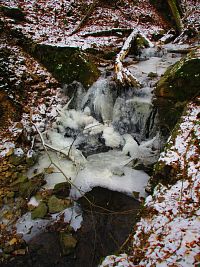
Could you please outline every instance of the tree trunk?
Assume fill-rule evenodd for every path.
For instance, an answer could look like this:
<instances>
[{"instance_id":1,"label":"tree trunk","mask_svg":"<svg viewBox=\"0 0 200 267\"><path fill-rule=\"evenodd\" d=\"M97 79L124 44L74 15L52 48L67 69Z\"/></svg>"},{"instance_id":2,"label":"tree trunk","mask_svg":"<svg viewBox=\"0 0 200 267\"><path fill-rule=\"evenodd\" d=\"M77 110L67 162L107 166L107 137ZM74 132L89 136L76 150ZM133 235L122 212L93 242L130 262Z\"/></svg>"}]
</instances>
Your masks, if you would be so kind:
<instances>
[{"instance_id":1,"label":"tree trunk","mask_svg":"<svg viewBox=\"0 0 200 267\"><path fill-rule=\"evenodd\" d=\"M178 30L179 34L182 32L183 26L181 19L181 18L177 5L176 0L166 0L168 1L168 5L169 5L174 19L176 24L177 32Z\"/></svg>"}]
</instances>

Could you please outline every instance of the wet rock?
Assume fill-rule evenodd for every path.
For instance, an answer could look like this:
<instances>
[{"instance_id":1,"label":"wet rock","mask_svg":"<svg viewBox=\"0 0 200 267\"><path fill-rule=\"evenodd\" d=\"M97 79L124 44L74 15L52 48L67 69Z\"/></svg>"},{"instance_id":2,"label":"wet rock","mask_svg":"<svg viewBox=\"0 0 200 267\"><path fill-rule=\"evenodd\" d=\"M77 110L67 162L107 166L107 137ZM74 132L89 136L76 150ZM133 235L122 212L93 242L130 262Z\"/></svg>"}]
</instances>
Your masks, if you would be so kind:
<instances>
[{"instance_id":1,"label":"wet rock","mask_svg":"<svg viewBox=\"0 0 200 267\"><path fill-rule=\"evenodd\" d=\"M37 207L33 210L31 214L31 218L33 219L42 218L40 219L44 218L47 213L47 209L48 211L46 204L43 202L41 202L38 207Z\"/></svg>"},{"instance_id":2,"label":"wet rock","mask_svg":"<svg viewBox=\"0 0 200 267\"><path fill-rule=\"evenodd\" d=\"M67 255L71 254L74 250L76 246L77 242L77 241L72 235L72 234L64 232L61 232L60 235L60 242L61 250L63 255Z\"/></svg>"},{"instance_id":3,"label":"wet rock","mask_svg":"<svg viewBox=\"0 0 200 267\"><path fill-rule=\"evenodd\" d=\"M63 183L59 183L54 186L53 193L55 195L62 198L64 197L64 198L69 196L69 194L71 186L70 184L66 182L61 182Z\"/></svg>"},{"instance_id":4,"label":"wet rock","mask_svg":"<svg viewBox=\"0 0 200 267\"><path fill-rule=\"evenodd\" d=\"M83 222L78 234L78 241L76 249L76 262L73 266L98 266L101 258L107 255L110 255L119 250L120 247L133 229L133 225L135 224L140 205L138 201L132 197L129 197L121 193L98 187L88 192L85 196L94 204L98 206L92 207L85 198L78 199L84 212L83 215ZM91 264L91 260L93 260L93 264ZM94 252L94 247L96 248Z\"/></svg>"},{"instance_id":5,"label":"wet rock","mask_svg":"<svg viewBox=\"0 0 200 267\"><path fill-rule=\"evenodd\" d=\"M49 213L56 213L61 211L71 206L71 201L67 199L68 200L63 200L58 198L54 195L49 198L48 203Z\"/></svg>"},{"instance_id":6,"label":"wet rock","mask_svg":"<svg viewBox=\"0 0 200 267\"><path fill-rule=\"evenodd\" d=\"M148 72L148 77L151 78L157 78L158 76L158 74L154 72L150 72L149 74Z\"/></svg>"},{"instance_id":7,"label":"wet rock","mask_svg":"<svg viewBox=\"0 0 200 267\"><path fill-rule=\"evenodd\" d=\"M132 166L135 170L142 170L149 174L151 174L152 173L153 163L151 162L146 161L146 162L141 159L135 159L137 160L133 161Z\"/></svg>"}]
</instances>

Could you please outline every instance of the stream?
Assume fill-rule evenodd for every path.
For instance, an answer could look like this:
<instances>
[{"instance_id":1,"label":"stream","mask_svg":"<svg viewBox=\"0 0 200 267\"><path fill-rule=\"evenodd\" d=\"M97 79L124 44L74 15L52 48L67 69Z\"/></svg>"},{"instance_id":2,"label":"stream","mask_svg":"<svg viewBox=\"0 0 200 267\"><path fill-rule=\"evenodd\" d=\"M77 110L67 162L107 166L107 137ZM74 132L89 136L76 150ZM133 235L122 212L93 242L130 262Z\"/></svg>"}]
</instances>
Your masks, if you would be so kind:
<instances>
[{"instance_id":1,"label":"stream","mask_svg":"<svg viewBox=\"0 0 200 267\"><path fill-rule=\"evenodd\" d=\"M160 135L157 112L152 103L154 86L168 67L180 59L178 54L168 53L166 49L148 48L143 50L138 59L130 55L124 60L132 74L139 80L142 85L141 89L129 88L121 89L112 80L113 72L104 69L100 78L86 91L80 83L74 82L69 85L64 85L63 90L70 98L68 104L62 108L58 107L58 116L43 135L44 141L51 148L49 154L52 161L56 163L59 169L54 166L53 170L45 175L46 184L43 189L53 189L56 184L66 182L66 176L70 179L73 185L70 191L70 196L75 202L74 206L64 211L65 220L74 228L74 235L78 241L75 251L68 256L60 257L60 250L57 233L45 230L48 225L57 220L61 213L52 215L52 218L31 220L30 214L25 214L17 224L17 231L22 234L29 245L29 255L18 259L15 263L4 265L9 266L51 266L97 266L101 259L106 255L119 252L119 249L132 230L140 209L140 201L147 196L145 190L153 165L157 160L164 143ZM29 177L48 169L51 163L49 157L42 151L38 162L28 173ZM84 195L97 206L91 206L82 195ZM31 203L37 202L33 197ZM52 258L52 249L55 253Z\"/></svg>"}]
</instances>

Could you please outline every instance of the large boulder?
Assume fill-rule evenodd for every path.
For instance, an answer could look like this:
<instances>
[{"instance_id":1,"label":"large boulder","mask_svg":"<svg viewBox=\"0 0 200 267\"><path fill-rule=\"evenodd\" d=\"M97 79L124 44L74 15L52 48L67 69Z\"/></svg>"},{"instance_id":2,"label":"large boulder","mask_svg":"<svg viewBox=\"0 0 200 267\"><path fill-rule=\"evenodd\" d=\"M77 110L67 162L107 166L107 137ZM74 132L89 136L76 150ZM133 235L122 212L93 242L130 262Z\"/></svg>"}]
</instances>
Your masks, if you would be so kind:
<instances>
[{"instance_id":1,"label":"large boulder","mask_svg":"<svg viewBox=\"0 0 200 267\"><path fill-rule=\"evenodd\" d=\"M154 105L158 110L160 125L161 130L164 136L168 137L169 134L173 129L175 125L180 117L185 106L187 102L199 94L200 90L200 48L198 48L187 55L187 56L176 63L171 67L169 67L163 76L158 83L155 92L156 97L154 101Z\"/></svg>"},{"instance_id":2,"label":"large boulder","mask_svg":"<svg viewBox=\"0 0 200 267\"><path fill-rule=\"evenodd\" d=\"M44 65L49 72L52 73L53 77L57 79L60 83L67 84L71 83L75 80L82 83L84 87L88 88L97 80L100 75L100 71L97 66L96 62L94 61L92 56L87 53L82 51L80 47L72 47L64 45L63 46L46 43L39 43L35 41L29 36L28 36L20 29L11 27L3 23L3 31L8 33L8 35L12 35L13 41L25 51L37 60L43 65Z\"/></svg>"},{"instance_id":3,"label":"large boulder","mask_svg":"<svg viewBox=\"0 0 200 267\"><path fill-rule=\"evenodd\" d=\"M32 46L32 50L31 48L30 53L36 58L53 74L56 79L62 83L70 83L76 80L77 81L82 83L84 87L88 88L90 86L96 81L100 74L100 72L97 67L92 60L90 56L82 52L79 48L75 47L63 47L44 44L36 44Z\"/></svg>"}]
</instances>

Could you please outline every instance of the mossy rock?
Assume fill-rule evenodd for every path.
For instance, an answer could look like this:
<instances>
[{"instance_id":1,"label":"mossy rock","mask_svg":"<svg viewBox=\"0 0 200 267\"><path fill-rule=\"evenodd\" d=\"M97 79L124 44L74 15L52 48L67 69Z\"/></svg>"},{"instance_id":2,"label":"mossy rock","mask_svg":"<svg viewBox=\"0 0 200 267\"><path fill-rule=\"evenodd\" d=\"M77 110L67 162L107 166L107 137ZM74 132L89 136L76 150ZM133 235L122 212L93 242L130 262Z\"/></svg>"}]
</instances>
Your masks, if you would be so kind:
<instances>
[{"instance_id":1,"label":"mossy rock","mask_svg":"<svg viewBox=\"0 0 200 267\"><path fill-rule=\"evenodd\" d=\"M59 46L47 44L40 44L35 42L30 38L24 35L21 29L10 29L10 33L13 37L16 43L24 49L28 53L46 67L49 72L62 84L67 84L71 83L75 81L81 82L85 88L89 88L98 78L100 75L100 70L96 67L98 66L90 54L84 53L81 49L77 47Z\"/></svg>"},{"instance_id":2,"label":"mossy rock","mask_svg":"<svg viewBox=\"0 0 200 267\"><path fill-rule=\"evenodd\" d=\"M29 52L35 57L47 68L49 72L51 72L58 81L62 83L71 83L75 80L82 83L84 87L88 88L90 86L96 81L100 74L100 72L97 67L91 59L90 56L82 52L79 48L69 47L62 47L54 46L43 44L32 44L32 46L28 48Z\"/></svg>"},{"instance_id":3,"label":"mossy rock","mask_svg":"<svg viewBox=\"0 0 200 267\"><path fill-rule=\"evenodd\" d=\"M154 72L149 72L148 75L149 78L157 78L158 76L158 74Z\"/></svg>"},{"instance_id":4,"label":"mossy rock","mask_svg":"<svg viewBox=\"0 0 200 267\"><path fill-rule=\"evenodd\" d=\"M187 55L187 56L176 63L171 67L169 67L163 76L158 83L155 92L156 96L160 97L171 98L177 101L182 101L189 100L200 92L200 48L198 48Z\"/></svg>"},{"instance_id":5,"label":"mossy rock","mask_svg":"<svg viewBox=\"0 0 200 267\"><path fill-rule=\"evenodd\" d=\"M53 193L55 195L62 198L63 197L67 197L69 196L70 188L71 190L71 185L67 182L61 182L63 183L59 183L54 186Z\"/></svg>"},{"instance_id":6,"label":"mossy rock","mask_svg":"<svg viewBox=\"0 0 200 267\"><path fill-rule=\"evenodd\" d=\"M13 186L21 184L19 183L24 183L28 181L28 178L26 174L22 172L23 173L17 173L17 179L10 185Z\"/></svg>"},{"instance_id":7,"label":"mossy rock","mask_svg":"<svg viewBox=\"0 0 200 267\"><path fill-rule=\"evenodd\" d=\"M77 241L72 235L72 234L64 232L60 232L60 237L59 235L61 250L63 255L66 255L64 256L71 254L74 250L76 246L77 242Z\"/></svg>"},{"instance_id":8,"label":"mossy rock","mask_svg":"<svg viewBox=\"0 0 200 267\"><path fill-rule=\"evenodd\" d=\"M23 155L20 155L12 154L9 159L9 163L13 165L17 166L23 163L24 163L25 159L24 153Z\"/></svg>"},{"instance_id":9,"label":"mossy rock","mask_svg":"<svg viewBox=\"0 0 200 267\"><path fill-rule=\"evenodd\" d=\"M48 203L49 213L55 213L60 212L67 208L71 206L71 201L67 199L67 200L60 199L58 198L54 195L49 198Z\"/></svg>"},{"instance_id":10,"label":"mossy rock","mask_svg":"<svg viewBox=\"0 0 200 267\"><path fill-rule=\"evenodd\" d=\"M42 219L46 216L48 209L45 203L43 202L42 202L37 206L39 207L37 207L33 210L31 214L31 217L34 221L34 219L38 219L38 218Z\"/></svg>"},{"instance_id":11,"label":"mossy rock","mask_svg":"<svg viewBox=\"0 0 200 267\"><path fill-rule=\"evenodd\" d=\"M34 151L33 150L30 154L30 156L26 156L26 162L29 168L30 167L32 166L37 162L38 158L38 154Z\"/></svg>"},{"instance_id":12,"label":"mossy rock","mask_svg":"<svg viewBox=\"0 0 200 267\"><path fill-rule=\"evenodd\" d=\"M167 163L161 160L157 162L154 167L152 176L151 176L149 181L148 184L148 191L149 193L153 193L153 190L159 183L164 185L175 184L177 181L178 180L177 175L178 174L180 170L179 166L176 167L178 168L174 168L173 166L165 164Z\"/></svg>"},{"instance_id":13,"label":"mossy rock","mask_svg":"<svg viewBox=\"0 0 200 267\"><path fill-rule=\"evenodd\" d=\"M176 63L171 67L169 67L163 76L158 83L155 92L154 106L157 107L160 124L161 134L167 138L180 117L187 102L199 94L200 90L200 48L198 48L187 55L187 56Z\"/></svg>"},{"instance_id":14,"label":"mossy rock","mask_svg":"<svg viewBox=\"0 0 200 267\"><path fill-rule=\"evenodd\" d=\"M147 41L144 37L141 36L137 36L133 41L129 50L129 54L138 55L142 54L141 53L141 50L145 48L149 47L149 45Z\"/></svg>"},{"instance_id":15,"label":"mossy rock","mask_svg":"<svg viewBox=\"0 0 200 267\"><path fill-rule=\"evenodd\" d=\"M28 199L36 193L46 182L44 179L44 174L40 174L38 175L37 175L33 178L25 182L19 184L17 188L16 186L16 190L19 191L19 195L24 198L28 198Z\"/></svg>"}]
</instances>

